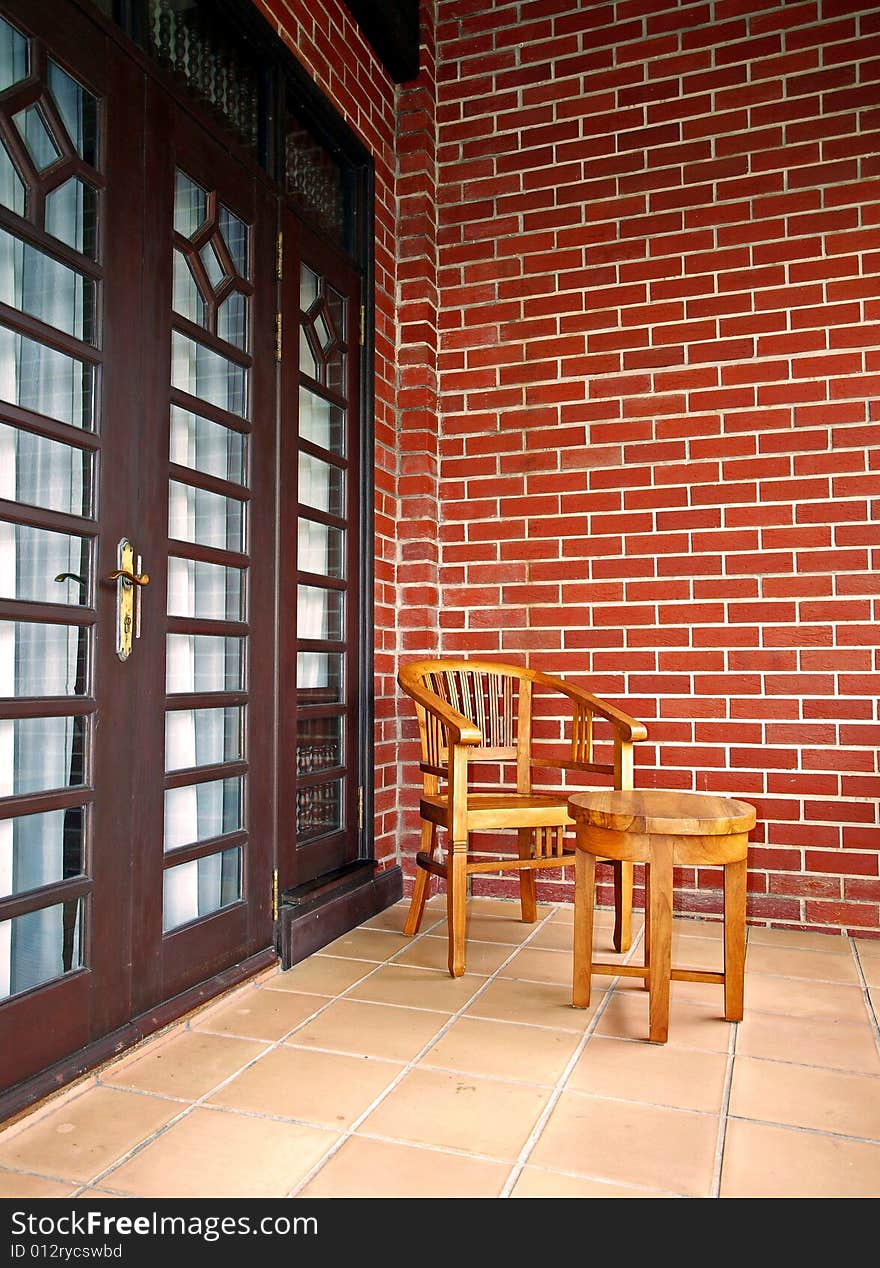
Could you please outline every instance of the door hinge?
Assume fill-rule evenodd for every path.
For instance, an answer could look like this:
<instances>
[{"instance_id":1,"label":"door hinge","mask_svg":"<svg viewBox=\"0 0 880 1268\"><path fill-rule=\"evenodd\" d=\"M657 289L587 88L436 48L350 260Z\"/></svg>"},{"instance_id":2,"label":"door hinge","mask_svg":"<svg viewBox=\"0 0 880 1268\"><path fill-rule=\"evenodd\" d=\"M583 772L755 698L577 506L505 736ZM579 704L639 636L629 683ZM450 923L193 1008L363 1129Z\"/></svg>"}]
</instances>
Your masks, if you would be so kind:
<instances>
[{"instance_id":1,"label":"door hinge","mask_svg":"<svg viewBox=\"0 0 880 1268\"><path fill-rule=\"evenodd\" d=\"M283 233L279 231L276 244L276 276L280 281L283 277Z\"/></svg>"},{"instance_id":2,"label":"door hinge","mask_svg":"<svg viewBox=\"0 0 880 1268\"><path fill-rule=\"evenodd\" d=\"M364 825L364 791L363 786L359 786L357 792L357 804L358 826L358 830L362 832Z\"/></svg>"},{"instance_id":3,"label":"door hinge","mask_svg":"<svg viewBox=\"0 0 880 1268\"><path fill-rule=\"evenodd\" d=\"M272 879L272 920L277 922L279 914L279 881L278 868L273 870Z\"/></svg>"},{"instance_id":4,"label":"door hinge","mask_svg":"<svg viewBox=\"0 0 880 1268\"><path fill-rule=\"evenodd\" d=\"M276 362L281 362L282 358L282 315L280 311L275 314L275 356Z\"/></svg>"},{"instance_id":5,"label":"door hinge","mask_svg":"<svg viewBox=\"0 0 880 1268\"><path fill-rule=\"evenodd\" d=\"M365 305L360 305L360 346L364 346L365 342Z\"/></svg>"}]
</instances>

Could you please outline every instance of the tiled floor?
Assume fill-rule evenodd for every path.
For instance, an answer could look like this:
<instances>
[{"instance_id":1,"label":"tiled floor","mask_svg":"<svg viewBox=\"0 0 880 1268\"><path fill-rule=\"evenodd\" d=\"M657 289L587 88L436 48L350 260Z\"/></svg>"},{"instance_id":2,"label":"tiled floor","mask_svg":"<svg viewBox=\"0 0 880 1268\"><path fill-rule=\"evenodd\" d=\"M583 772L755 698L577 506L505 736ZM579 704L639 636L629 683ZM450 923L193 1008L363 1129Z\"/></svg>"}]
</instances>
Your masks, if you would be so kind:
<instances>
[{"instance_id":1,"label":"tiled floor","mask_svg":"<svg viewBox=\"0 0 880 1268\"><path fill-rule=\"evenodd\" d=\"M617 1197L880 1197L880 942L749 928L745 1020L737 1025L721 1020L721 987L675 982L668 1044L647 1044L647 993L637 979L596 976L590 1010L570 1008L571 907L543 906L536 925L521 924L517 905L483 898L470 901L467 975L455 981L447 975L443 898L433 898L418 939L402 936L405 903L396 905L284 974L273 967L0 1130L0 1197ZM677 920L674 963L720 968L720 926L715 922ZM598 914L596 939L608 959L610 916Z\"/></svg>"}]
</instances>

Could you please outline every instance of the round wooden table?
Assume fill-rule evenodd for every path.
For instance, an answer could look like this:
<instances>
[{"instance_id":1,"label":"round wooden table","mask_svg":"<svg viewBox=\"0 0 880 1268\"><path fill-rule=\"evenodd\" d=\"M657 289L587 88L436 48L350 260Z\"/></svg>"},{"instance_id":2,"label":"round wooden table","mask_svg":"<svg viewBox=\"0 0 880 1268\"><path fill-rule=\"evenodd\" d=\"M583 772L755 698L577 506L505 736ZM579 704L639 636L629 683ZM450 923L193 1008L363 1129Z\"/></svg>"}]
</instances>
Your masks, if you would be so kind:
<instances>
[{"instance_id":1,"label":"round wooden table","mask_svg":"<svg viewBox=\"0 0 880 1268\"><path fill-rule=\"evenodd\" d=\"M649 789L585 792L572 795L567 804L576 832L573 979L573 1007L589 1007L592 973L643 977L649 991L649 1040L667 1042L671 979L723 984L725 1020L742 1020L746 924L746 879L748 836L756 821L756 809L747 803L712 794ZM593 915L596 858L645 863L645 966L597 962L592 959ZM722 973L671 966L673 887L674 866L722 868L724 901L724 964Z\"/></svg>"}]
</instances>

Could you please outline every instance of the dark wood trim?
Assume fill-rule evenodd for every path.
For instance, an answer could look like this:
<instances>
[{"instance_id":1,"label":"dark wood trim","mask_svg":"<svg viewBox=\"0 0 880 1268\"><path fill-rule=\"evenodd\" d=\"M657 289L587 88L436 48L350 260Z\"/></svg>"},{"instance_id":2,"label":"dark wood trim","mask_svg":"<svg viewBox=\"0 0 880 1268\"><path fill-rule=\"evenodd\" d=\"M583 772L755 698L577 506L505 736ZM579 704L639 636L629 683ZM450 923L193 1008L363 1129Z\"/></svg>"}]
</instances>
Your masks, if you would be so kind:
<instances>
[{"instance_id":1,"label":"dark wood trim","mask_svg":"<svg viewBox=\"0 0 880 1268\"><path fill-rule=\"evenodd\" d=\"M29 1079L0 1094L0 1123L31 1108L40 1100L57 1092L80 1076L113 1059L125 1050L248 979L278 961L274 948L269 947L245 960L136 1017L125 1025L80 1049Z\"/></svg>"}]
</instances>

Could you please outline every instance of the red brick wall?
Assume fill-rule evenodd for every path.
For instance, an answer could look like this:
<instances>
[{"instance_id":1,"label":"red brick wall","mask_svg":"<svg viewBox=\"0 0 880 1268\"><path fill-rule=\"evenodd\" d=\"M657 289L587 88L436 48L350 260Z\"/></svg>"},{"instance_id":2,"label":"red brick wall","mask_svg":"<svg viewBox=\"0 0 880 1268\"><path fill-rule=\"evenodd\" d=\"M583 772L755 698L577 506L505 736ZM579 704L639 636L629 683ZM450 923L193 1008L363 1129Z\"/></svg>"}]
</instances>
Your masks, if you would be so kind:
<instances>
[{"instance_id":1,"label":"red brick wall","mask_svg":"<svg viewBox=\"0 0 880 1268\"><path fill-rule=\"evenodd\" d=\"M437 27L440 353L441 643L448 652L492 653L572 675L646 720L650 737L637 751L636 778L643 785L715 790L752 800L760 816L750 860L750 917L758 922L856 932L880 929L877 696L878 692L880 333L880 14L876 6L836 0L619 0L439 0ZM717 875L683 875L682 910L718 912ZM568 883L543 890L546 897L571 897ZM433 604L433 573L423 602Z\"/></svg>"}]
</instances>

